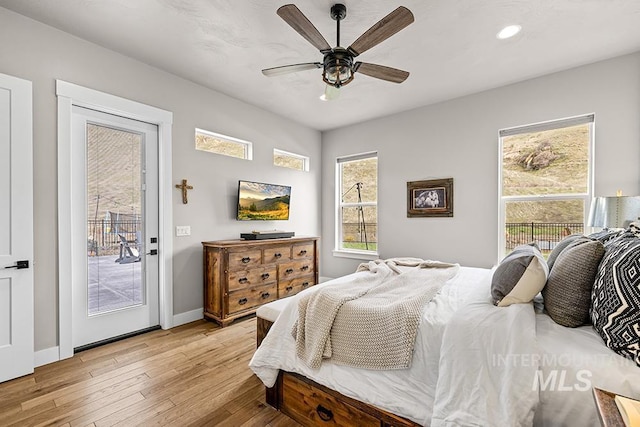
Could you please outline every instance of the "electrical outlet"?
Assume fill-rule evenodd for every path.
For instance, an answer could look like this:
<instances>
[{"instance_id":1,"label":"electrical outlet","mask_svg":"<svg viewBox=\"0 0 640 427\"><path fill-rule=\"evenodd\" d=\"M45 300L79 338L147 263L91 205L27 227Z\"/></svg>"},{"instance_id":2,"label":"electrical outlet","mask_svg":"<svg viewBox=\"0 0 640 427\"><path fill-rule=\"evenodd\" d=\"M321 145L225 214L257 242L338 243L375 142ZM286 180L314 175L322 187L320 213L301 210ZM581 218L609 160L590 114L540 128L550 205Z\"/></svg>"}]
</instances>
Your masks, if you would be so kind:
<instances>
[{"instance_id":1,"label":"electrical outlet","mask_svg":"<svg viewBox=\"0 0 640 427\"><path fill-rule=\"evenodd\" d=\"M176 236L187 236L191 235L191 233L190 226L176 226Z\"/></svg>"}]
</instances>

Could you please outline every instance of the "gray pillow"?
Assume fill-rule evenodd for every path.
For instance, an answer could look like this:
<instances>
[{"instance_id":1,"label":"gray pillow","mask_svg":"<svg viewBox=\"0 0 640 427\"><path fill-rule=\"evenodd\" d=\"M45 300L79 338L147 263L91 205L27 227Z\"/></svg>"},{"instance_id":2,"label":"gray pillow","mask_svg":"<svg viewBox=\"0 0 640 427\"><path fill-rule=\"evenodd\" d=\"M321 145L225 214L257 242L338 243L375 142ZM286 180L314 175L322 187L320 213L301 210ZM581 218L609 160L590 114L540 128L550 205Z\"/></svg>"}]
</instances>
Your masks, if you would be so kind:
<instances>
[{"instance_id":1,"label":"gray pillow","mask_svg":"<svg viewBox=\"0 0 640 427\"><path fill-rule=\"evenodd\" d=\"M547 264L534 242L530 244L518 246L502 260L492 276L491 291L493 303L498 306L503 307L518 303L529 303L541 291L546 282L548 274Z\"/></svg>"},{"instance_id":2,"label":"gray pillow","mask_svg":"<svg viewBox=\"0 0 640 427\"><path fill-rule=\"evenodd\" d=\"M586 237L581 237L573 241L559 254L551 271L546 285L542 291L545 309L553 320L560 325L568 327L576 327L590 323L591 294L600 262L605 252L604 244L600 241Z\"/></svg>"},{"instance_id":3,"label":"gray pillow","mask_svg":"<svg viewBox=\"0 0 640 427\"><path fill-rule=\"evenodd\" d=\"M562 251L574 241L579 238L584 237L583 235L578 233L579 234L573 234L566 237L557 244L553 249L549 255L547 259L548 268L550 273L557 258Z\"/></svg>"}]
</instances>

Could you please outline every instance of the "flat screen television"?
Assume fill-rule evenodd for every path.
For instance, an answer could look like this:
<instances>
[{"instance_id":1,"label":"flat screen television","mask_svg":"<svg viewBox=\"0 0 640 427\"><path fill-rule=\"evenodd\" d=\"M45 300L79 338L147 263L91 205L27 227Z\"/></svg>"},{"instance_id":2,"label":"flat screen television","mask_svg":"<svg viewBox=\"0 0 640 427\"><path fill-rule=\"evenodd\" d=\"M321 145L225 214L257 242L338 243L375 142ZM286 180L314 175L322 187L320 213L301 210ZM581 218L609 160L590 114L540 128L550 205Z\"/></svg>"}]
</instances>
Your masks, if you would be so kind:
<instances>
[{"instance_id":1,"label":"flat screen television","mask_svg":"<svg viewBox=\"0 0 640 427\"><path fill-rule=\"evenodd\" d=\"M238 197L237 220L289 220L289 210L291 187L287 186L239 180L238 189Z\"/></svg>"}]
</instances>

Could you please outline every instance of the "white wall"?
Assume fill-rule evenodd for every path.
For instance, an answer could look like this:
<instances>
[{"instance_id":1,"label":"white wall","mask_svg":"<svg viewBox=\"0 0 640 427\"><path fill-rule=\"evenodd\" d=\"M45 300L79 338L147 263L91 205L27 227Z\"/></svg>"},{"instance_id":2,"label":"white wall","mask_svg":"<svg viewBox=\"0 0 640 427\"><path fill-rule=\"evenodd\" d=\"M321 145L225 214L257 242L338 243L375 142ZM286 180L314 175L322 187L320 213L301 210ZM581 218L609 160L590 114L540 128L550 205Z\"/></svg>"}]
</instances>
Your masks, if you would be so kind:
<instances>
[{"instance_id":1,"label":"white wall","mask_svg":"<svg viewBox=\"0 0 640 427\"><path fill-rule=\"evenodd\" d=\"M381 257L410 256L456 262L467 266L490 267L497 261L498 216L498 129L595 112L596 161L595 166L595 195L614 195L619 188L627 195L640 195L640 53L628 55L387 117L323 133L323 192L322 199L323 275L334 277L354 271L359 261L333 257L331 251L335 244L335 198L334 194L335 158L345 155L376 150L379 156L379 249ZM406 183L410 181L454 177L454 218L406 218Z\"/></svg>"},{"instance_id":2,"label":"white wall","mask_svg":"<svg viewBox=\"0 0 640 427\"><path fill-rule=\"evenodd\" d=\"M298 235L320 235L320 175L321 136L319 132L290 122L286 119L195 84L19 15L0 7L0 72L33 81L34 114L35 296L35 350L47 349L57 345L57 220L56 111L55 78L151 105L173 112L173 182L178 183L185 177L195 189L189 192L189 204L183 206L180 191L174 189L173 212L175 225L191 225L190 237L174 237L174 314L189 312L203 307L201 241L238 238L240 233L257 229L280 228L293 231ZM238 179L244 179L292 186L290 221L256 223L238 222L234 219ZM194 127L202 128L254 142L254 161L248 161L196 151L194 147ZM272 166L273 147L311 157L311 170L307 173Z\"/></svg>"}]
</instances>

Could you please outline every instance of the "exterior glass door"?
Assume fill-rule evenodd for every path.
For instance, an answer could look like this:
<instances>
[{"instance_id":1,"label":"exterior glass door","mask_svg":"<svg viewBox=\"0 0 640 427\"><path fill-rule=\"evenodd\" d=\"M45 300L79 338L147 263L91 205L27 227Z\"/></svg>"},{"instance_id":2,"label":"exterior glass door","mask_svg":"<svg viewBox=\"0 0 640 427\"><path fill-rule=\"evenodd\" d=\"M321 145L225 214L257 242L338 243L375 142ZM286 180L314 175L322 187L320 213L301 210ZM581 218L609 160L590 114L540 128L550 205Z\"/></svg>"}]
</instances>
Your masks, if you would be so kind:
<instances>
[{"instance_id":1,"label":"exterior glass door","mask_svg":"<svg viewBox=\"0 0 640 427\"><path fill-rule=\"evenodd\" d=\"M76 159L73 163L85 166L72 169L72 198L78 202L72 210L72 255L76 261L82 259L77 277L83 278L72 283L73 301L73 347L76 348L159 325L159 303L157 246L158 226L158 137L157 126L135 120L81 107L74 106L72 122L72 155Z\"/></svg>"},{"instance_id":2,"label":"exterior glass door","mask_svg":"<svg viewBox=\"0 0 640 427\"><path fill-rule=\"evenodd\" d=\"M87 122L86 130L87 140L87 226L88 244L87 259L88 281L88 314L93 315L142 304L144 293L145 281L142 272L143 260L144 224L142 213L142 150L143 136L139 133Z\"/></svg>"}]
</instances>

